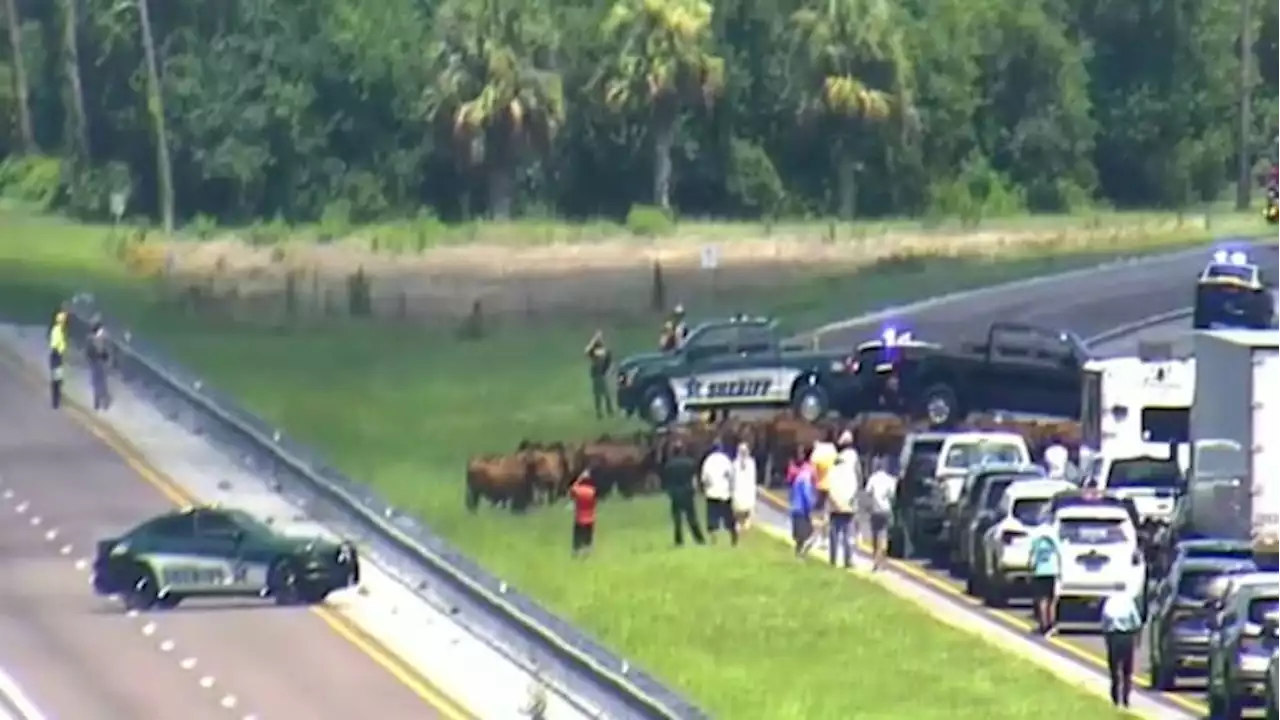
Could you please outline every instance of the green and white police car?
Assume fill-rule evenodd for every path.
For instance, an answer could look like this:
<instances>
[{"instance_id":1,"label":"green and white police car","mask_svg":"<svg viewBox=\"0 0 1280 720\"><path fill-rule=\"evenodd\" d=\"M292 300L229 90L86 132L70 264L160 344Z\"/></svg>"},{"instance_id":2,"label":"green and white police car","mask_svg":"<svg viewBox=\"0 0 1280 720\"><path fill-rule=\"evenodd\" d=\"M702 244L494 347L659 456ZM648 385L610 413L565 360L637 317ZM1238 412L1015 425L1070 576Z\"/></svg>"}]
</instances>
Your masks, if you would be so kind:
<instances>
[{"instance_id":1,"label":"green and white police car","mask_svg":"<svg viewBox=\"0 0 1280 720\"><path fill-rule=\"evenodd\" d=\"M93 589L99 595L121 597L128 609L172 608L188 597L270 597L280 604L310 604L322 602L331 591L358 584L360 568L357 550L352 543L286 535L242 510L216 507L196 507L169 512L146 521L118 537L99 541L93 567Z\"/></svg>"},{"instance_id":2,"label":"green and white police car","mask_svg":"<svg viewBox=\"0 0 1280 720\"><path fill-rule=\"evenodd\" d=\"M617 396L619 408L628 415L636 415L655 426L664 426L677 420L681 411L700 411L716 409L753 409L793 407L804 418L815 421L834 409L844 411L843 402L854 390L854 364L848 353L826 352L782 344L776 323L768 318L738 318L703 323L693 330L680 348L669 352L637 355L623 359L617 369Z\"/></svg>"}]
</instances>

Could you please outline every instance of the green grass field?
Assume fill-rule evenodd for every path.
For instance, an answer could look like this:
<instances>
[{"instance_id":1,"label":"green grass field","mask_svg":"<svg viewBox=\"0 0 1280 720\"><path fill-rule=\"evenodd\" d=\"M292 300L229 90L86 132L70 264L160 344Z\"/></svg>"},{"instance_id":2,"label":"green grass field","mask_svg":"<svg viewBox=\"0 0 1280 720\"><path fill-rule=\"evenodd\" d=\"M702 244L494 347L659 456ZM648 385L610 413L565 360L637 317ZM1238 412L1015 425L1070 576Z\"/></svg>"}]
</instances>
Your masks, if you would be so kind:
<instances>
[{"instance_id":1,"label":"green grass field","mask_svg":"<svg viewBox=\"0 0 1280 720\"><path fill-rule=\"evenodd\" d=\"M717 717L780 720L819 718L1041 718L1048 709L1065 717L1113 717L1104 703L959 631L940 624L872 583L793 559L786 548L764 536L750 536L742 547L670 548L664 501L607 502L600 512L597 553L586 563L569 560L569 513L562 507L543 508L522 517L485 509L473 516L463 510L462 471L468 454L509 450L521 439L581 439L621 425L596 422L591 412L580 351L591 328L571 326L508 331L470 343L412 328L348 324L298 331L207 324L153 303L149 289L130 280L103 252L103 230L0 215L0 311L9 316L44 320L55 303L75 288L93 288L139 330L297 438L318 447L351 475L371 483L399 506L417 514L481 564L683 692ZM803 287L780 288L765 297L724 297L725 308L777 313L798 329L898 302L1017 277L1088 265L1116 255L1165 250L1191 242L1186 236L1175 241L1153 237L1135 248L1101 248L1060 257L1021 257L997 264L951 260L868 275L817 278ZM617 353L648 349L656 337L655 325L606 327Z\"/></svg>"}]
</instances>

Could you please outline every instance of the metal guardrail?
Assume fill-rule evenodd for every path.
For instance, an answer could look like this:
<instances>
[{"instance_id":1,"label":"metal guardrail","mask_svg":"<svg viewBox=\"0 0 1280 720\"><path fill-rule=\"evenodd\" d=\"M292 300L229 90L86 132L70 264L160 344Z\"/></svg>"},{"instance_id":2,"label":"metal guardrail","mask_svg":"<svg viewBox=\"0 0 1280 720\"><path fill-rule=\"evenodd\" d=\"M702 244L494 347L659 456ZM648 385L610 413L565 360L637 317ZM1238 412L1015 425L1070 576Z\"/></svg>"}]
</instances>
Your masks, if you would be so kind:
<instances>
[{"instance_id":1,"label":"metal guardrail","mask_svg":"<svg viewBox=\"0 0 1280 720\"><path fill-rule=\"evenodd\" d=\"M258 456L257 468L268 470L274 478L290 476L336 507L375 538L416 561L424 573L447 584L455 593L535 650L539 665L567 668L573 677L566 680L567 690L582 693L602 705L606 717L667 718L674 720L709 718L708 714L525 596L517 592L467 558L417 520L403 514L364 485L354 480L183 368L145 340L115 324L96 305L91 295L79 294L70 302L68 328L71 341L78 344L87 337L92 318L101 318L112 331L110 335L116 369L123 380L150 391L154 396L176 400L193 411L199 431Z\"/></svg>"}]
</instances>

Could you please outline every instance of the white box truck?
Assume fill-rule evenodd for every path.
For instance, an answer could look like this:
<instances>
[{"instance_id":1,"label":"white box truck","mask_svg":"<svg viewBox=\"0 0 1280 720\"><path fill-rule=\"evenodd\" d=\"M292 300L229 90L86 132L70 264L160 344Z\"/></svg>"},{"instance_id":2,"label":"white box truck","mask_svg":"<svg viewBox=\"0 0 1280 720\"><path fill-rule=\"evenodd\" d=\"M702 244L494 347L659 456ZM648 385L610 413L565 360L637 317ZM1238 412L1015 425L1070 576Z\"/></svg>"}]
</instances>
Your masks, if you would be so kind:
<instances>
[{"instance_id":1,"label":"white box truck","mask_svg":"<svg viewBox=\"0 0 1280 720\"><path fill-rule=\"evenodd\" d=\"M1227 536L1272 546L1276 543L1280 514L1280 466L1275 447L1280 431L1275 414L1280 405L1280 333L1275 330L1219 330L1197 332L1195 337L1196 377L1190 429L1193 446L1187 492L1195 535Z\"/></svg>"}]
</instances>

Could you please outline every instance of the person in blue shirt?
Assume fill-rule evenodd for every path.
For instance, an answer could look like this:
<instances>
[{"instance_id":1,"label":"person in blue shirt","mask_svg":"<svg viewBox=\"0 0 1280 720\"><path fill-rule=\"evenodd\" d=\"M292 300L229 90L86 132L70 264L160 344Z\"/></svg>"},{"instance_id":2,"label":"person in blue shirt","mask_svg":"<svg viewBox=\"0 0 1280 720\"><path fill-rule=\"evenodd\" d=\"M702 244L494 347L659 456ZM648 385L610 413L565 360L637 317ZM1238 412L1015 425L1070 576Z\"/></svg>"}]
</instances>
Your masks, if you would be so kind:
<instances>
[{"instance_id":1,"label":"person in blue shirt","mask_svg":"<svg viewBox=\"0 0 1280 720\"><path fill-rule=\"evenodd\" d=\"M1111 696L1114 706L1129 708L1135 653L1143 626L1143 619L1136 600L1130 593L1122 591L1108 595L1102 607L1102 626L1104 634L1109 672Z\"/></svg>"},{"instance_id":2,"label":"person in blue shirt","mask_svg":"<svg viewBox=\"0 0 1280 720\"><path fill-rule=\"evenodd\" d=\"M1056 594L1061 562L1058 540L1054 533L1052 524L1043 520L1033 535L1030 547L1030 558L1031 572L1030 587L1038 630L1042 634L1047 636L1055 632L1057 604Z\"/></svg>"},{"instance_id":3,"label":"person in blue shirt","mask_svg":"<svg viewBox=\"0 0 1280 720\"><path fill-rule=\"evenodd\" d=\"M797 557L803 557L813 537L813 516L817 502L817 494L811 465L805 464L791 484L789 498L792 533Z\"/></svg>"}]
</instances>

